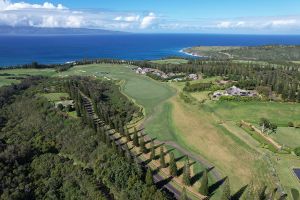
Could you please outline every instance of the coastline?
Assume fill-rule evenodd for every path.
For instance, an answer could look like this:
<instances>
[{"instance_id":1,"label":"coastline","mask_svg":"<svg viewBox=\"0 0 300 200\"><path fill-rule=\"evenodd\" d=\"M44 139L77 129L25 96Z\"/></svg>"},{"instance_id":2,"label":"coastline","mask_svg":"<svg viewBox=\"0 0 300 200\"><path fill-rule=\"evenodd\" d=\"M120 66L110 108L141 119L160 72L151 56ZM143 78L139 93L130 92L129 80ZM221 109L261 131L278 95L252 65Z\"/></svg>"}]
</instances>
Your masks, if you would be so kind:
<instances>
[{"instance_id":1,"label":"coastline","mask_svg":"<svg viewBox=\"0 0 300 200\"><path fill-rule=\"evenodd\" d=\"M182 49L179 51L179 52L186 55L194 57L202 58L206 58L208 56L204 56L194 53L190 53L185 50L189 49L193 47L187 47Z\"/></svg>"}]
</instances>

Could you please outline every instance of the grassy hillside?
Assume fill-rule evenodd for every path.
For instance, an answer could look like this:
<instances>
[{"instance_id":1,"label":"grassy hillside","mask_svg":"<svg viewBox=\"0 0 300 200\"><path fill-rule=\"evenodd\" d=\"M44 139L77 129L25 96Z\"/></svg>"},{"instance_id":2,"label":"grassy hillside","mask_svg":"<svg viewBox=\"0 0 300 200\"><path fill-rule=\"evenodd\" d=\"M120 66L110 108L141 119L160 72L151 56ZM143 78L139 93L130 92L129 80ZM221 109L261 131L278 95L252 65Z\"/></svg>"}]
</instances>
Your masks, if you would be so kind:
<instances>
[{"instance_id":1,"label":"grassy hillside","mask_svg":"<svg viewBox=\"0 0 300 200\"><path fill-rule=\"evenodd\" d=\"M300 46L292 46L272 45L267 46L245 47L225 47L227 46L222 47L218 46L206 47L205 46L188 48L183 51L190 53L201 56L206 56L214 58L223 59L251 60L255 60L278 61L300 61Z\"/></svg>"}]
</instances>

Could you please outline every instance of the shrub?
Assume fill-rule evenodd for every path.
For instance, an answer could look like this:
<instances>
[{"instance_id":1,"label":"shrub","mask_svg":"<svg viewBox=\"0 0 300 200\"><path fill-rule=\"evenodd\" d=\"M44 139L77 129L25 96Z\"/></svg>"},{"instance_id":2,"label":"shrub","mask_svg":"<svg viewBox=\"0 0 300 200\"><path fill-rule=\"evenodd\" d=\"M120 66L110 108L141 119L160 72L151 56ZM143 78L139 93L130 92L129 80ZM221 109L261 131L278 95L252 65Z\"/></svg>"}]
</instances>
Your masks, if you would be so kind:
<instances>
[{"instance_id":1,"label":"shrub","mask_svg":"<svg viewBox=\"0 0 300 200\"><path fill-rule=\"evenodd\" d=\"M294 126L293 122L288 122L288 127L294 127Z\"/></svg>"},{"instance_id":2,"label":"shrub","mask_svg":"<svg viewBox=\"0 0 300 200\"><path fill-rule=\"evenodd\" d=\"M295 154L298 156L300 156L300 147L298 147L294 149Z\"/></svg>"}]
</instances>

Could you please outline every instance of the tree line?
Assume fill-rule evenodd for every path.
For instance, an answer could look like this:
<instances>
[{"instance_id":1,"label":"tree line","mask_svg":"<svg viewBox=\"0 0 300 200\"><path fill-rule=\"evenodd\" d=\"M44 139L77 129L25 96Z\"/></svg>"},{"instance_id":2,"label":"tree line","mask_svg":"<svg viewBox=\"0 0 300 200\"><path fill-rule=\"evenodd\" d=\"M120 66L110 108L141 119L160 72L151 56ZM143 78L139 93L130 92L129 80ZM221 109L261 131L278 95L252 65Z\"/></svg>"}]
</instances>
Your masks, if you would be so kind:
<instances>
[{"instance_id":1,"label":"tree line","mask_svg":"<svg viewBox=\"0 0 300 200\"><path fill-rule=\"evenodd\" d=\"M208 77L217 76L221 76L229 80L237 81L238 86L242 87L246 89L254 89L261 86L267 87L271 90L281 95L283 100L287 101L296 102L300 102L300 67L296 65L291 65L288 63L282 65L268 64L250 62L246 63L240 62L236 62L228 60L219 61L215 60L191 60L186 64L157 64L145 61L136 62L133 64L141 67L145 67L158 69L167 73L173 72L174 73L199 73L203 74Z\"/></svg>"},{"instance_id":2,"label":"tree line","mask_svg":"<svg viewBox=\"0 0 300 200\"><path fill-rule=\"evenodd\" d=\"M0 166L1 170L0 177L0 199L125 199L172 199L168 195L145 180L146 176L146 170L136 162L129 162L124 149L116 151L112 140L108 141L107 137L108 133L105 129L90 127L88 114L82 114L82 118L65 117L64 113L56 108L43 97L37 95L44 92L45 87L57 87L58 91L64 90L64 80L57 79L52 82L45 78L41 84L33 85L19 93L9 102L5 102L0 111L0 116L4 116L6 120L0 131ZM103 101L111 102L118 100L108 95ZM127 105L120 103L117 108L124 110ZM105 133L106 139L102 138Z\"/></svg>"}]
</instances>

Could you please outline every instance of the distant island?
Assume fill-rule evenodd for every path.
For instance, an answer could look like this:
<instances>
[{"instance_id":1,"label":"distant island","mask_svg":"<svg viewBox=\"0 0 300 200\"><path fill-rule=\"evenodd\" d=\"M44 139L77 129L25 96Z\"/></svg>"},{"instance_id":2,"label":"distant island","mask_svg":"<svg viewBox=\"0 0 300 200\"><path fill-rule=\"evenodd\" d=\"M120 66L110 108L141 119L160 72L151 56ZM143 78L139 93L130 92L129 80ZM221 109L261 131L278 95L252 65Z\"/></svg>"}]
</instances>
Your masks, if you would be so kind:
<instances>
[{"instance_id":1,"label":"distant island","mask_svg":"<svg viewBox=\"0 0 300 200\"><path fill-rule=\"evenodd\" d=\"M21 27L4 26L0 26L0 36L3 35L7 35L11 36L22 35L26 36L30 35L34 36L39 35L47 36L52 35L95 35L122 34L126 34L126 32L115 31L99 29L78 28L51 28L31 27L27 27L19 26Z\"/></svg>"},{"instance_id":2,"label":"distant island","mask_svg":"<svg viewBox=\"0 0 300 200\"><path fill-rule=\"evenodd\" d=\"M282 60L289 61L300 61L300 46L289 45L267 45L263 46L242 47L238 46L199 46L187 48L182 50L184 53L195 56L204 57L208 57L216 59L227 59L246 60L269 61L278 61Z\"/></svg>"}]
</instances>

